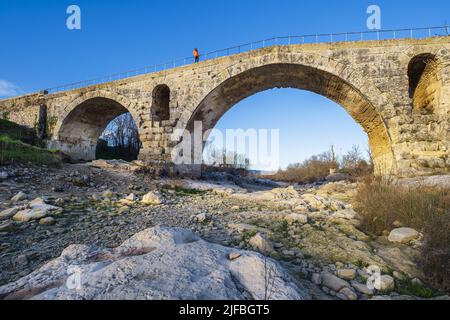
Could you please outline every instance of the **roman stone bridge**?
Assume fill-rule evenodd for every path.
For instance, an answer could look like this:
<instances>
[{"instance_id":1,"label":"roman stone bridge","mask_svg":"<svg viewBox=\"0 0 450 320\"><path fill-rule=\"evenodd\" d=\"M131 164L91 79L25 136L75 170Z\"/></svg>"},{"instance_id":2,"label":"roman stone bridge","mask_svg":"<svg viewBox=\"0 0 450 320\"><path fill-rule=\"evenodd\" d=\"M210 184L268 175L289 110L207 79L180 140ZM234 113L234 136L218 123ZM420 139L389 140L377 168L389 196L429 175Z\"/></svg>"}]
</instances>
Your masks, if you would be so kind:
<instances>
[{"instance_id":1,"label":"roman stone bridge","mask_svg":"<svg viewBox=\"0 0 450 320\"><path fill-rule=\"evenodd\" d=\"M308 90L329 98L342 106L367 133L377 173L384 173L405 176L449 171L450 164L450 37L432 37L423 39L415 39L274 46L167 70L53 94L34 94L0 101L0 113L11 121L37 128L41 135L47 139L49 147L61 149L76 160L94 160L97 140L109 122L121 114L130 112L137 124L143 145L139 157L143 160L172 161L172 152L181 140L175 129L193 130L193 121L202 121L204 131L213 128L223 114L241 100L260 91L277 87Z\"/></svg>"}]
</instances>

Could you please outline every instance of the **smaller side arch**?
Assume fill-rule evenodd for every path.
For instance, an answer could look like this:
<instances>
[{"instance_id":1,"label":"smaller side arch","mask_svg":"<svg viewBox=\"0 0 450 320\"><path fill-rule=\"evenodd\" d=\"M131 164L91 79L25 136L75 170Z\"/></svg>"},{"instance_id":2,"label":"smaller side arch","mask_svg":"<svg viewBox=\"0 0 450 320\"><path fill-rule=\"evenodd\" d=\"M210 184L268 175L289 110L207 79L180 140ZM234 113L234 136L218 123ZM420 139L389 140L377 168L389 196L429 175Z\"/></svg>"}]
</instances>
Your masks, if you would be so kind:
<instances>
[{"instance_id":1,"label":"smaller side arch","mask_svg":"<svg viewBox=\"0 0 450 320\"><path fill-rule=\"evenodd\" d=\"M169 87L165 84L162 84L155 87L152 93L152 121L157 122L163 121L170 120L170 98L171 92Z\"/></svg>"},{"instance_id":2,"label":"smaller side arch","mask_svg":"<svg viewBox=\"0 0 450 320\"><path fill-rule=\"evenodd\" d=\"M90 93L76 99L65 108L66 114L60 120L55 130L56 138L49 144L53 148L58 148L70 156L75 160L83 160L87 161L94 160L96 156L96 148L98 139L108 124L114 119L122 114L130 112L136 124L138 124L132 105L127 99L116 94L103 94L99 92L90 92Z\"/></svg>"},{"instance_id":3,"label":"smaller side arch","mask_svg":"<svg viewBox=\"0 0 450 320\"><path fill-rule=\"evenodd\" d=\"M439 105L439 94L442 84L438 77L439 69L439 62L436 56L431 53L424 53L415 56L411 59L408 65L409 95L412 100L414 110L421 112L430 113L434 111Z\"/></svg>"}]
</instances>

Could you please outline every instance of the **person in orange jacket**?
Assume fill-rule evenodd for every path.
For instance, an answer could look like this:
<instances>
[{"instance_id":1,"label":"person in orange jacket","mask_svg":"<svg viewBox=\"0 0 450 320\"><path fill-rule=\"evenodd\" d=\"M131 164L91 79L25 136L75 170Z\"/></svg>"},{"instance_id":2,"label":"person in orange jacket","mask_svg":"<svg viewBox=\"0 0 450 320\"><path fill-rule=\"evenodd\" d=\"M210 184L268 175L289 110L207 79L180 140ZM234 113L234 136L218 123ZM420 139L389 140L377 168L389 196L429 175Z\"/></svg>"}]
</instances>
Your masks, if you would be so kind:
<instances>
[{"instance_id":1,"label":"person in orange jacket","mask_svg":"<svg viewBox=\"0 0 450 320\"><path fill-rule=\"evenodd\" d=\"M193 56L194 56L195 63L199 62L199 56L200 58L199 52L197 48L195 48L193 52Z\"/></svg>"}]
</instances>

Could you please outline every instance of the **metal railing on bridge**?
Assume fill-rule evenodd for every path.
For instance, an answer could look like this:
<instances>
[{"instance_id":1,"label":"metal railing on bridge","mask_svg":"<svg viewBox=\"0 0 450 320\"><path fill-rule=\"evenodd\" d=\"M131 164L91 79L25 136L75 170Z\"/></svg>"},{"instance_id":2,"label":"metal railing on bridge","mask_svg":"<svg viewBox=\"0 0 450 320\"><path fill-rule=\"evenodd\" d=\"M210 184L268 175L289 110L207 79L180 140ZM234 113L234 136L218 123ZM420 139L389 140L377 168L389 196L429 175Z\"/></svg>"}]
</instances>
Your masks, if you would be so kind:
<instances>
[{"instance_id":1,"label":"metal railing on bridge","mask_svg":"<svg viewBox=\"0 0 450 320\"><path fill-rule=\"evenodd\" d=\"M281 45L305 44L358 41L383 40L413 38L423 38L439 36L448 36L450 32L450 26L443 26L439 27L415 28L403 29L379 30L356 32L335 33L321 34L313 34L297 36L276 37L254 42L239 45L206 53L199 56L202 61L214 59L259 49L267 47ZM56 93L100 84L124 79L145 74L157 72L194 63L194 57L188 57L174 60L164 63L101 77L94 79L63 85L43 90L46 94Z\"/></svg>"}]
</instances>

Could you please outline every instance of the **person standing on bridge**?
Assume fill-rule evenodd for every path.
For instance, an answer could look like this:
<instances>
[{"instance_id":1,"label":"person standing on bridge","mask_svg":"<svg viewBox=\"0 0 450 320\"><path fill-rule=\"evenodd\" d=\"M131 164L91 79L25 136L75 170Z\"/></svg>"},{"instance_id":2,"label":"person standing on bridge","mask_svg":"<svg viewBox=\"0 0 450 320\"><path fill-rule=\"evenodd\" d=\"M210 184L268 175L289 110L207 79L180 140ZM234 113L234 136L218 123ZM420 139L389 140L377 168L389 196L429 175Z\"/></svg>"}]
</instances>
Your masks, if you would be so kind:
<instances>
[{"instance_id":1,"label":"person standing on bridge","mask_svg":"<svg viewBox=\"0 0 450 320\"><path fill-rule=\"evenodd\" d=\"M200 58L199 52L197 48L195 48L193 52L193 56L194 56L195 63L198 63L199 61L199 56Z\"/></svg>"}]
</instances>

